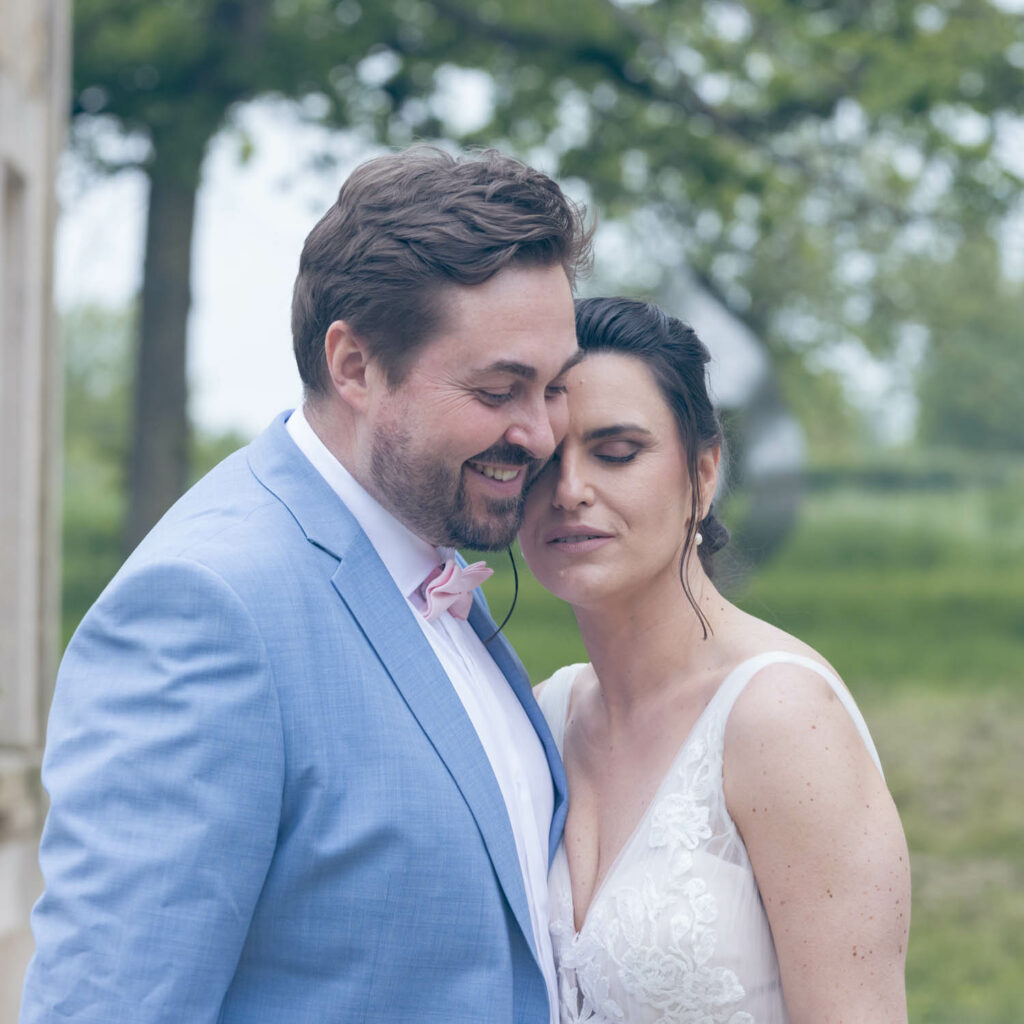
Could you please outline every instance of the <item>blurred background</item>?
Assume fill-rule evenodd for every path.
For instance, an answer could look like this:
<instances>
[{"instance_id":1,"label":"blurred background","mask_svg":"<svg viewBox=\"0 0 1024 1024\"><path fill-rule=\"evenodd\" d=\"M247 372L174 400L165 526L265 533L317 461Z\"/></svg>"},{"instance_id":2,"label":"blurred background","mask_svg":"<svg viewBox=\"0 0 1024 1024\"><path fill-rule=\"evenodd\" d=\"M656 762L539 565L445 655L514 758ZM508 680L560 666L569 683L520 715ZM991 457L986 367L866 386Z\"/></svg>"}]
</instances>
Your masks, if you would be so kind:
<instances>
[{"instance_id":1,"label":"blurred background","mask_svg":"<svg viewBox=\"0 0 1024 1024\"><path fill-rule=\"evenodd\" d=\"M721 515L735 536L721 564L722 586L744 607L816 645L846 679L873 729L910 842L915 894L908 973L911 1020L925 1024L1018 1023L1024 994L1024 706L1019 698L1024 625L1024 0L699 0L76 0L73 17L70 123L56 178L59 201L54 270L63 371L63 541L61 645L130 549L187 484L301 398L288 332L290 293L303 238L354 165L384 148L426 139L451 149L493 144L552 174L597 216L596 266L580 293L649 296L695 326L716 357L711 377L726 423L731 458ZM541 591L519 559L519 600L507 630L536 682L582 653L571 612ZM503 566L485 589L499 621L512 602L512 571Z\"/></svg>"}]
</instances>

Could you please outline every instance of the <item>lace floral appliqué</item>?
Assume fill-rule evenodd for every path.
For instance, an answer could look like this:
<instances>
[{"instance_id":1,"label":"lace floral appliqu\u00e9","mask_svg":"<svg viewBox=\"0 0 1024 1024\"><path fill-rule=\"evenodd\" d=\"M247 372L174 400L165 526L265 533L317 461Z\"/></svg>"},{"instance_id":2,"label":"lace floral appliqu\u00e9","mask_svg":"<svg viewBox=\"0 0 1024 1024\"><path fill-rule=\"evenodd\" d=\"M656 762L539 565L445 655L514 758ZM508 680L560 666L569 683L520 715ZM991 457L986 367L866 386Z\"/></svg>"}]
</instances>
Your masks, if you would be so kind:
<instances>
[{"instance_id":1,"label":"lace floral appliqu\u00e9","mask_svg":"<svg viewBox=\"0 0 1024 1024\"><path fill-rule=\"evenodd\" d=\"M705 743L695 736L681 753L647 813L596 895L579 934L572 928L573 911L564 854L559 869L565 870L564 887L553 910L552 935L559 972L562 1024L757 1024L751 1015L737 1008L746 993L734 970L713 963L717 942L718 905L706 881L695 872L695 854L712 836L710 797L714 768ZM645 1011L639 1018L630 1008L643 1007ZM642 864L643 871L626 870Z\"/></svg>"}]
</instances>

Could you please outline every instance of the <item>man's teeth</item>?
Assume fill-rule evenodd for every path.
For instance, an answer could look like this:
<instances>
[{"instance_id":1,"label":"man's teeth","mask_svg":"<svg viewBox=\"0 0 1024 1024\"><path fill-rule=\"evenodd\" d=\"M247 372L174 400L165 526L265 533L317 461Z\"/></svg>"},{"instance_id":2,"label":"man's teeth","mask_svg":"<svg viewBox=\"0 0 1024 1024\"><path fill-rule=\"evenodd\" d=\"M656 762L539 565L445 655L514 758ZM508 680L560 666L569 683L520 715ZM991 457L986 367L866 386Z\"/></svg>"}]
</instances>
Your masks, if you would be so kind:
<instances>
[{"instance_id":1,"label":"man's teeth","mask_svg":"<svg viewBox=\"0 0 1024 1024\"><path fill-rule=\"evenodd\" d=\"M473 463L474 468L484 475L501 482L507 482L516 478L519 474L520 470L505 470Z\"/></svg>"}]
</instances>

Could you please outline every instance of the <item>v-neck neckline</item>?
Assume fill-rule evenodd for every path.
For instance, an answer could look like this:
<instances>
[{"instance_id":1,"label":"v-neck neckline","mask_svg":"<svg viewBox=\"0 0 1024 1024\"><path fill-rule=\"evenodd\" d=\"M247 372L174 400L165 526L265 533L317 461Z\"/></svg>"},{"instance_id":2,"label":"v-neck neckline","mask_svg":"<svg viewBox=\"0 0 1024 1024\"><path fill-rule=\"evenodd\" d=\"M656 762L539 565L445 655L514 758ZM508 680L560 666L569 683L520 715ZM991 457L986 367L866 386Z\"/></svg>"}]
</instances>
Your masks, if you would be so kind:
<instances>
[{"instance_id":1,"label":"v-neck neckline","mask_svg":"<svg viewBox=\"0 0 1024 1024\"><path fill-rule=\"evenodd\" d=\"M585 931L593 909L603 894L610 880L615 874L625 854L642 832L652 811L659 802L669 780L674 774L681 758L719 698L736 675L750 663L774 652L764 652L743 660L727 673L695 720L674 755L667 769L658 783L650 800L593 892L579 927L577 927L576 903L564 840L558 854L564 859L569 897L571 925L574 939L578 939ZM565 741L565 731L575 682L581 673L577 673L570 682L561 734L563 752Z\"/></svg>"}]
</instances>

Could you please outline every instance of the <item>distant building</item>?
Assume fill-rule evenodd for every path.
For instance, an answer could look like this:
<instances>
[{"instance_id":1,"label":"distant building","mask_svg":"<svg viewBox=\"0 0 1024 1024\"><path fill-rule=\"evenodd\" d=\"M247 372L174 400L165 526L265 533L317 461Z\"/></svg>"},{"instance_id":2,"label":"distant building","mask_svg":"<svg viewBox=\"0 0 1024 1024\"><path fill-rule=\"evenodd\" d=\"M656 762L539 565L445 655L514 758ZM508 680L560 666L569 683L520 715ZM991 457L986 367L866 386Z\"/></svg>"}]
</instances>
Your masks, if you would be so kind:
<instances>
[{"instance_id":1,"label":"distant building","mask_svg":"<svg viewBox=\"0 0 1024 1024\"><path fill-rule=\"evenodd\" d=\"M37 866L37 844L44 808L38 773L46 712L51 692L57 646L59 538L59 369L51 286L55 217L54 178L68 114L70 51L70 5L68 0L0 0L0 1022L16 1021L23 973L32 949L27 915L42 886Z\"/></svg>"}]
</instances>

